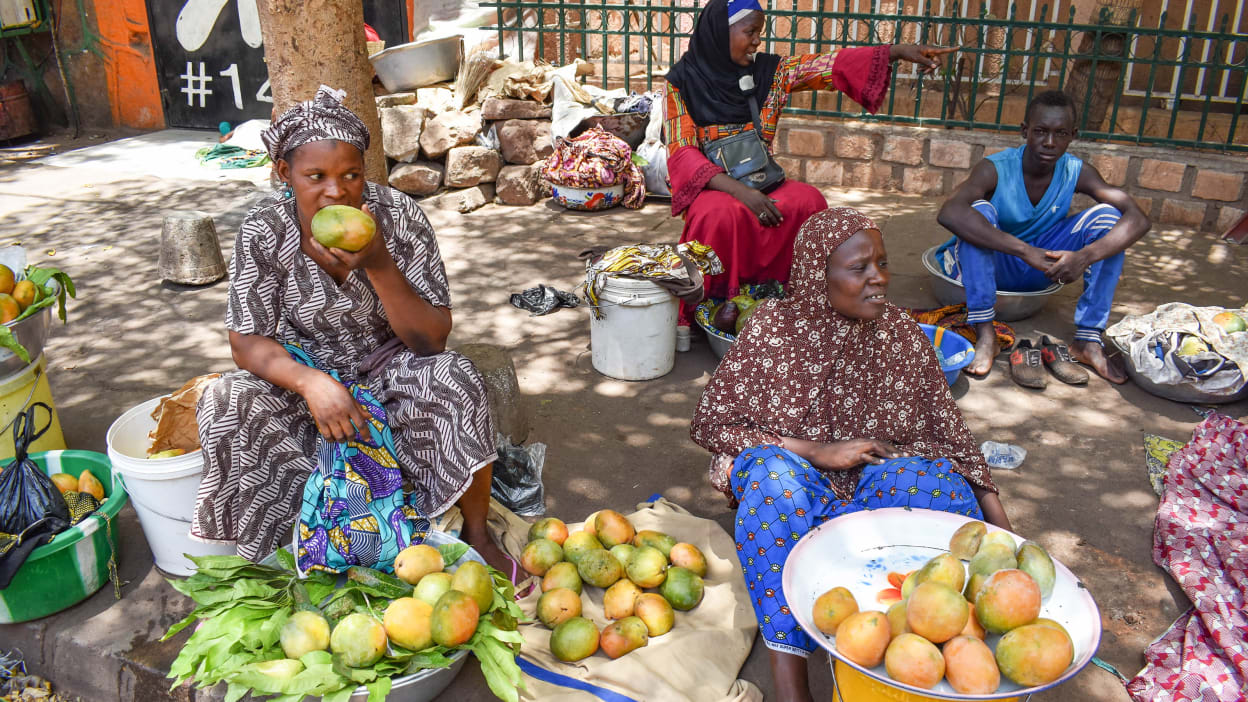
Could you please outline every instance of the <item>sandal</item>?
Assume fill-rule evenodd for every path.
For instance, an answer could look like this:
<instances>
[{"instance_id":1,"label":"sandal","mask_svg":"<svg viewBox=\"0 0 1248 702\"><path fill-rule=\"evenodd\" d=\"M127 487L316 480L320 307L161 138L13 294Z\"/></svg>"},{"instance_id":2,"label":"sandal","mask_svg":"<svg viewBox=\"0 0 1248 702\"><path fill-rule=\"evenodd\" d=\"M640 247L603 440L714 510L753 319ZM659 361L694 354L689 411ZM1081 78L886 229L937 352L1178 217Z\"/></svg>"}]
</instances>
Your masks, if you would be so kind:
<instances>
[{"instance_id":1,"label":"sandal","mask_svg":"<svg viewBox=\"0 0 1248 702\"><path fill-rule=\"evenodd\" d=\"M1037 389L1044 389L1047 385L1047 379L1045 375L1041 351L1033 346L1030 339L1024 339L1017 343L1009 358L1011 377L1020 386Z\"/></svg>"},{"instance_id":2,"label":"sandal","mask_svg":"<svg viewBox=\"0 0 1248 702\"><path fill-rule=\"evenodd\" d=\"M1086 385L1089 381L1089 373L1071 357L1069 347L1063 343L1051 341L1049 337L1043 336L1041 343L1041 354L1044 365L1062 382L1073 385Z\"/></svg>"}]
</instances>

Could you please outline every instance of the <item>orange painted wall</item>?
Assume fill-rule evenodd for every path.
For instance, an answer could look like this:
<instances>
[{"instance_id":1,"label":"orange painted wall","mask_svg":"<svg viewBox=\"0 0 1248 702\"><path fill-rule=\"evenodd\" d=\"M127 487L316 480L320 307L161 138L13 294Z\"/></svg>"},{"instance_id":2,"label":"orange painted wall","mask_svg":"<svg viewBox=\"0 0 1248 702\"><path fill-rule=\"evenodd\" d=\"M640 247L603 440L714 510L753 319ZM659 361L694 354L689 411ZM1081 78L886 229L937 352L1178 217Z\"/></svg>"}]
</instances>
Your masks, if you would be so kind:
<instances>
[{"instance_id":1,"label":"orange painted wall","mask_svg":"<svg viewBox=\"0 0 1248 702\"><path fill-rule=\"evenodd\" d=\"M115 125L143 129L161 129L166 125L159 91L145 0L95 0L95 16L105 60L110 103Z\"/></svg>"}]
</instances>

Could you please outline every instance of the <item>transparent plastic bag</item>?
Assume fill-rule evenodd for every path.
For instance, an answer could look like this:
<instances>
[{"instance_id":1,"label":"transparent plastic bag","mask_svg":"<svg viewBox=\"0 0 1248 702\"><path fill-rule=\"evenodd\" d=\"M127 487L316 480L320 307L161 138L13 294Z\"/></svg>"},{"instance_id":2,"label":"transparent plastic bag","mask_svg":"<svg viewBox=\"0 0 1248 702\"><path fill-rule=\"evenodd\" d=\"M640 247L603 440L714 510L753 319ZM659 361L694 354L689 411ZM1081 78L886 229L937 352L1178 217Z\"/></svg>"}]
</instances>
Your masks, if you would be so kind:
<instances>
[{"instance_id":1,"label":"transparent plastic bag","mask_svg":"<svg viewBox=\"0 0 1248 702\"><path fill-rule=\"evenodd\" d=\"M985 441L981 446L981 451L990 467L999 469L1012 470L1018 468L1024 460L1027 452L1024 448L1010 444L991 441Z\"/></svg>"}]
</instances>

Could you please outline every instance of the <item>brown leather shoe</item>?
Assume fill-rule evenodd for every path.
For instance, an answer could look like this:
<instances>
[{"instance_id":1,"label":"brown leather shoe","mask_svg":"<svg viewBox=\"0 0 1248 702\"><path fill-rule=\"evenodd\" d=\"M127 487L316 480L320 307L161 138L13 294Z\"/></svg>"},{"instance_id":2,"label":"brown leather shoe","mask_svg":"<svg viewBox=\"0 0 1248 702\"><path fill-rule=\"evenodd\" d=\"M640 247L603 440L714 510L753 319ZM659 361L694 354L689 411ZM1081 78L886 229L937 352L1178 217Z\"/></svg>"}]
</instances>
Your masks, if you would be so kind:
<instances>
[{"instance_id":1,"label":"brown leather shoe","mask_svg":"<svg viewBox=\"0 0 1248 702\"><path fill-rule=\"evenodd\" d=\"M1063 343L1051 341L1049 337L1043 336L1041 343L1041 354L1044 365L1062 382L1073 385L1086 385L1089 380L1089 373L1071 357L1069 347Z\"/></svg>"},{"instance_id":2,"label":"brown leather shoe","mask_svg":"<svg viewBox=\"0 0 1248 702\"><path fill-rule=\"evenodd\" d=\"M1040 350L1034 347L1030 339L1025 339L1018 342L1011 353L1009 359L1011 376L1015 382L1021 386L1037 389L1044 389L1047 385L1047 379L1043 369L1043 363Z\"/></svg>"}]
</instances>

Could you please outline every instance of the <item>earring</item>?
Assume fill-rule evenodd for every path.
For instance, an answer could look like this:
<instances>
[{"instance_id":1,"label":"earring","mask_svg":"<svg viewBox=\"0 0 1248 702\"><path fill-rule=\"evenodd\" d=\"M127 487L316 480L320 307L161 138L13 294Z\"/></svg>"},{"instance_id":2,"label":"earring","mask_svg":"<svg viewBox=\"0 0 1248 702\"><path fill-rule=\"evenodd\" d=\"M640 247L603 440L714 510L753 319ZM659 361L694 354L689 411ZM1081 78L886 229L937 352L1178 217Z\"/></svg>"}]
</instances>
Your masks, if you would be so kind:
<instances>
[{"instance_id":1,"label":"earring","mask_svg":"<svg viewBox=\"0 0 1248 702\"><path fill-rule=\"evenodd\" d=\"M281 194L285 198L289 198L293 197L293 190L289 183L285 183L285 187Z\"/></svg>"}]
</instances>

